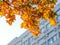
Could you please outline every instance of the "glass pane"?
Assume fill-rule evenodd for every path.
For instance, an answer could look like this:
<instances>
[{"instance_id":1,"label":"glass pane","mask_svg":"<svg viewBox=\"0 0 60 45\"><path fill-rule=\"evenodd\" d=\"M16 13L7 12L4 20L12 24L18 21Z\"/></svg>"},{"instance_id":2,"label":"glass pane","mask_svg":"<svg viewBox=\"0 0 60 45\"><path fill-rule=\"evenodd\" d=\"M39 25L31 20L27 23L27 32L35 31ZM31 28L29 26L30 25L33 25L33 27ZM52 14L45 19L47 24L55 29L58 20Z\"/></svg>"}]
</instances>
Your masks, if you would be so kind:
<instances>
[{"instance_id":1,"label":"glass pane","mask_svg":"<svg viewBox=\"0 0 60 45\"><path fill-rule=\"evenodd\" d=\"M60 20L60 15L59 16L58 15L56 19L59 24Z\"/></svg>"},{"instance_id":2,"label":"glass pane","mask_svg":"<svg viewBox=\"0 0 60 45\"><path fill-rule=\"evenodd\" d=\"M45 26L40 30L43 32L47 31L46 30L46 26Z\"/></svg>"},{"instance_id":3,"label":"glass pane","mask_svg":"<svg viewBox=\"0 0 60 45\"><path fill-rule=\"evenodd\" d=\"M60 37L60 31L59 33L59 39Z\"/></svg>"},{"instance_id":4,"label":"glass pane","mask_svg":"<svg viewBox=\"0 0 60 45\"><path fill-rule=\"evenodd\" d=\"M42 45L46 45L46 42L42 44Z\"/></svg>"},{"instance_id":5,"label":"glass pane","mask_svg":"<svg viewBox=\"0 0 60 45\"><path fill-rule=\"evenodd\" d=\"M53 43L53 39L52 38L48 40L48 45L51 45Z\"/></svg>"},{"instance_id":6,"label":"glass pane","mask_svg":"<svg viewBox=\"0 0 60 45\"><path fill-rule=\"evenodd\" d=\"M57 45L59 45L58 43Z\"/></svg>"},{"instance_id":7,"label":"glass pane","mask_svg":"<svg viewBox=\"0 0 60 45\"><path fill-rule=\"evenodd\" d=\"M40 21L42 25L47 22L45 21L47 20L42 19Z\"/></svg>"},{"instance_id":8,"label":"glass pane","mask_svg":"<svg viewBox=\"0 0 60 45\"><path fill-rule=\"evenodd\" d=\"M30 42L34 40L34 37L32 35L29 39Z\"/></svg>"},{"instance_id":9,"label":"glass pane","mask_svg":"<svg viewBox=\"0 0 60 45\"><path fill-rule=\"evenodd\" d=\"M21 44L24 45L25 45L25 41L24 43Z\"/></svg>"},{"instance_id":10,"label":"glass pane","mask_svg":"<svg viewBox=\"0 0 60 45\"><path fill-rule=\"evenodd\" d=\"M57 39L57 34L53 37L53 41L56 41Z\"/></svg>"},{"instance_id":11,"label":"glass pane","mask_svg":"<svg viewBox=\"0 0 60 45\"><path fill-rule=\"evenodd\" d=\"M58 26L58 29L60 29L60 23Z\"/></svg>"},{"instance_id":12,"label":"glass pane","mask_svg":"<svg viewBox=\"0 0 60 45\"><path fill-rule=\"evenodd\" d=\"M51 27L49 23L46 25L46 29L49 29Z\"/></svg>"},{"instance_id":13,"label":"glass pane","mask_svg":"<svg viewBox=\"0 0 60 45\"><path fill-rule=\"evenodd\" d=\"M25 45L28 45L28 40L26 40L25 43Z\"/></svg>"}]
</instances>

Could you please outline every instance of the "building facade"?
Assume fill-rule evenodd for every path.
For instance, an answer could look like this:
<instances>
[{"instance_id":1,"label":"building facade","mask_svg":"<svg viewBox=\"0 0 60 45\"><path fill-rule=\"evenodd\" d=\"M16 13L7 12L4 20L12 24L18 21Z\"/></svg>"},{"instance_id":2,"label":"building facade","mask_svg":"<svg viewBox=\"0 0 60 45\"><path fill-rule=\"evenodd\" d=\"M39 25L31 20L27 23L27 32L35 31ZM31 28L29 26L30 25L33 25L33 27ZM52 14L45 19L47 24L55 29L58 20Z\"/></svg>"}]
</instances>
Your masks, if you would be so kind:
<instances>
[{"instance_id":1,"label":"building facade","mask_svg":"<svg viewBox=\"0 0 60 45\"><path fill-rule=\"evenodd\" d=\"M50 26L49 21L48 21L41 19L40 28L42 33L36 37L36 38L32 36L32 34L28 31L24 32L20 37L17 37L11 41L8 45L60 45L60 4L59 4L55 7L54 11L57 12L58 15L56 19L58 24L56 25L58 26Z\"/></svg>"}]
</instances>

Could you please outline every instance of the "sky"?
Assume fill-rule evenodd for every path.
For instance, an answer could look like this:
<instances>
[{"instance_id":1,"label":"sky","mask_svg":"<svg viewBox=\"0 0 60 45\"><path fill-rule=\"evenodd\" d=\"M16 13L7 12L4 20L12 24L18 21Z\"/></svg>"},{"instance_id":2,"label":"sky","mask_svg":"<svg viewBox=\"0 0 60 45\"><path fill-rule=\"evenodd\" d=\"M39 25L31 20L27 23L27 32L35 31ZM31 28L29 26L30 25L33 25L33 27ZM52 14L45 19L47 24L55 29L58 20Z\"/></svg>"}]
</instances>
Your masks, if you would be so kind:
<instances>
[{"instance_id":1,"label":"sky","mask_svg":"<svg viewBox=\"0 0 60 45\"><path fill-rule=\"evenodd\" d=\"M6 45L12 40L16 37L18 37L27 30L25 29L20 28L20 25L22 21L19 16L16 16L16 20L11 27L8 23L7 24L5 20L7 20L3 17L0 17L0 45ZM60 0L58 0L57 4L60 3Z\"/></svg>"}]
</instances>

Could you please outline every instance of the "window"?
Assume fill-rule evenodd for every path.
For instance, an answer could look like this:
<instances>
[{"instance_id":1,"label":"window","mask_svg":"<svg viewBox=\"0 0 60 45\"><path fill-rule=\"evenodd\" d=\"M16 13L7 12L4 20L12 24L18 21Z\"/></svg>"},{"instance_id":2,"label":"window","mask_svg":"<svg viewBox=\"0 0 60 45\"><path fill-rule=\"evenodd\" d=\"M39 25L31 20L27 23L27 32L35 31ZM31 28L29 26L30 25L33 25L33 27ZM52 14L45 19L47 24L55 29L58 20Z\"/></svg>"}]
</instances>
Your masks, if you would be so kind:
<instances>
[{"instance_id":1,"label":"window","mask_svg":"<svg viewBox=\"0 0 60 45\"><path fill-rule=\"evenodd\" d=\"M28 45L30 43L28 42L30 41L26 40L23 45Z\"/></svg>"},{"instance_id":2,"label":"window","mask_svg":"<svg viewBox=\"0 0 60 45\"><path fill-rule=\"evenodd\" d=\"M58 29L60 29L60 23L58 26Z\"/></svg>"},{"instance_id":3,"label":"window","mask_svg":"<svg viewBox=\"0 0 60 45\"><path fill-rule=\"evenodd\" d=\"M46 45L46 42L45 42L41 45Z\"/></svg>"},{"instance_id":4,"label":"window","mask_svg":"<svg viewBox=\"0 0 60 45\"><path fill-rule=\"evenodd\" d=\"M58 43L57 45L59 45Z\"/></svg>"},{"instance_id":5,"label":"window","mask_svg":"<svg viewBox=\"0 0 60 45\"><path fill-rule=\"evenodd\" d=\"M60 21L60 15L58 15L56 19L59 24Z\"/></svg>"},{"instance_id":6,"label":"window","mask_svg":"<svg viewBox=\"0 0 60 45\"><path fill-rule=\"evenodd\" d=\"M27 39L25 42L25 45L29 45L27 44L29 43Z\"/></svg>"},{"instance_id":7,"label":"window","mask_svg":"<svg viewBox=\"0 0 60 45\"><path fill-rule=\"evenodd\" d=\"M53 37L48 40L48 45L50 45L58 39L58 35L56 33Z\"/></svg>"},{"instance_id":8,"label":"window","mask_svg":"<svg viewBox=\"0 0 60 45\"><path fill-rule=\"evenodd\" d=\"M23 42L22 45L29 45L29 40L27 40Z\"/></svg>"},{"instance_id":9,"label":"window","mask_svg":"<svg viewBox=\"0 0 60 45\"><path fill-rule=\"evenodd\" d=\"M37 42L39 43L44 40L46 39L46 35L42 36L44 37L39 38Z\"/></svg>"},{"instance_id":10,"label":"window","mask_svg":"<svg viewBox=\"0 0 60 45\"><path fill-rule=\"evenodd\" d=\"M37 45L37 43L35 42L31 45Z\"/></svg>"},{"instance_id":11,"label":"window","mask_svg":"<svg viewBox=\"0 0 60 45\"><path fill-rule=\"evenodd\" d=\"M25 45L25 42L24 42L20 45Z\"/></svg>"},{"instance_id":12,"label":"window","mask_svg":"<svg viewBox=\"0 0 60 45\"><path fill-rule=\"evenodd\" d=\"M47 35L51 34L54 30L51 30L51 31L47 33Z\"/></svg>"},{"instance_id":13,"label":"window","mask_svg":"<svg viewBox=\"0 0 60 45\"><path fill-rule=\"evenodd\" d=\"M32 35L29 39L30 42L34 40L34 37Z\"/></svg>"},{"instance_id":14,"label":"window","mask_svg":"<svg viewBox=\"0 0 60 45\"><path fill-rule=\"evenodd\" d=\"M48 45L51 45L53 43L53 39L51 37L48 41Z\"/></svg>"},{"instance_id":15,"label":"window","mask_svg":"<svg viewBox=\"0 0 60 45\"><path fill-rule=\"evenodd\" d=\"M42 25L47 22L45 21L47 20L42 19L40 21Z\"/></svg>"},{"instance_id":16,"label":"window","mask_svg":"<svg viewBox=\"0 0 60 45\"><path fill-rule=\"evenodd\" d=\"M53 36L53 41L56 41L57 39L57 34Z\"/></svg>"},{"instance_id":17,"label":"window","mask_svg":"<svg viewBox=\"0 0 60 45\"><path fill-rule=\"evenodd\" d=\"M46 29L49 29L51 27L49 23L46 25Z\"/></svg>"},{"instance_id":18,"label":"window","mask_svg":"<svg viewBox=\"0 0 60 45\"><path fill-rule=\"evenodd\" d=\"M44 26L41 31L44 32L46 31L46 26Z\"/></svg>"},{"instance_id":19,"label":"window","mask_svg":"<svg viewBox=\"0 0 60 45\"><path fill-rule=\"evenodd\" d=\"M60 37L60 31L59 33L59 39Z\"/></svg>"}]
</instances>

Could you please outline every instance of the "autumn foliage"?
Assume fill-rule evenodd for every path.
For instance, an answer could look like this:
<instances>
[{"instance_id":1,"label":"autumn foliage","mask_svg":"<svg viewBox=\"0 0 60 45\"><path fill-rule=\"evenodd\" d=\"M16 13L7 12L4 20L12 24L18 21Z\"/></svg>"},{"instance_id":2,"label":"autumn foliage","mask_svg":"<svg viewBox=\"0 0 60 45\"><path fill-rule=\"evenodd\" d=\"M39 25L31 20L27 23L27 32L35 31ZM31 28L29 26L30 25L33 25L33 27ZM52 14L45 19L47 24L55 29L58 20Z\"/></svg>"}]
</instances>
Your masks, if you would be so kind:
<instances>
[{"instance_id":1,"label":"autumn foliage","mask_svg":"<svg viewBox=\"0 0 60 45\"><path fill-rule=\"evenodd\" d=\"M51 25L55 25L54 26L57 24L56 21L56 14L53 9L55 7L56 1L57 0L0 0L0 16L5 16L6 18L6 22L11 25L13 24L11 23L15 22L13 21L17 19L15 19L16 17L14 16L19 15L23 21L22 25L21 23L21 28L25 28L29 30L33 35L33 36L37 36L40 32L41 34L40 28L39 30L40 18L46 19L44 20L49 20Z\"/></svg>"}]
</instances>

